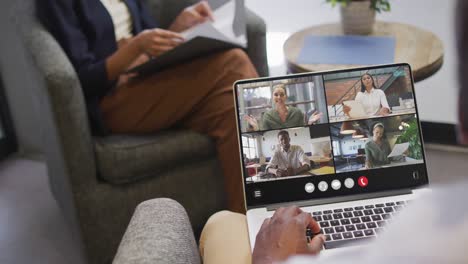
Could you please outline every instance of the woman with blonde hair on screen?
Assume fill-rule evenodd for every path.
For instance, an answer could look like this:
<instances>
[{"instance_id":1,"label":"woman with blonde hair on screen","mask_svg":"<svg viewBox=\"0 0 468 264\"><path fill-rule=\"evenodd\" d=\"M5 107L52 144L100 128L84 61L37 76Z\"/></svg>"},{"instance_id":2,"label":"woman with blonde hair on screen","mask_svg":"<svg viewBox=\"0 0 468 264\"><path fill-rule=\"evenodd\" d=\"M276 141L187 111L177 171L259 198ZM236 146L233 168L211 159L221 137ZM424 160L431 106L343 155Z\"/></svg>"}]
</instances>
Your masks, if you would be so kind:
<instances>
[{"instance_id":1,"label":"woman with blonde hair on screen","mask_svg":"<svg viewBox=\"0 0 468 264\"><path fill-rule=\"evenodd\" d=\"M244 116L245 120L249 123L254 131L259 130L265 130L278 129L290 127L295 127L299 126L310 125L316 122L321 118L323 114L321 113L314 112L309 119L307 123L305 123L304 113L297 107L285 105L288 98L285 84L280 83L273 86L273 91L272 96L274 104L273 108L267 111L262 115L261 122L261 126L259 127L257 120L253 117L249 115Z\"/></svg>"},{"instance_id":2,"label":"woman with blonde hair on screen","mask_svg":"<svg viewBox=\"0 0 468 264\"><path fill-rule=\"evenodd\" d=\"M383 124L379 122L373 125L372 130L372 139L366 143L365 148L366 158L365 167L368 169L383 165L391 163L388 156L391 152L391 148L389 143L385 136L385 129Z\"/></svg>"}]
</instances>

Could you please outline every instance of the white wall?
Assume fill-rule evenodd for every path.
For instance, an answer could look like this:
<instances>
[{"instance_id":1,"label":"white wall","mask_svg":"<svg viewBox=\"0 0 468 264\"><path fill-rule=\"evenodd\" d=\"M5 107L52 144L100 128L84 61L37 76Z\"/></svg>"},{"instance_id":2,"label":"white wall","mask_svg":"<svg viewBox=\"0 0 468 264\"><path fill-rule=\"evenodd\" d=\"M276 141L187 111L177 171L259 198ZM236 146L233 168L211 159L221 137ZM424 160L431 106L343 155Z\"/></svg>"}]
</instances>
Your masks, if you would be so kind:
<instances>
[{"instance_id":1,"label":"white wall","mask_svg":"<svg viewBox=\"0 0 468 264\"><path fill-rule=\"evenodd\" d=\"M444 65L436 74L429 78L416 84L416 95L421 119L427 121L449 123L457 123L456 103L458 85L456 79L456 72L457 60L455 46L454 19L455 0L390 0L392 7L392 12L378 14L377 19L385 21L393 21L411 24L432 32L440 38L444 45ZM281 75L285 73L285 69L282 46L285 40L290 34L306 27L326 23L339 22L339 9L333 9L323 0L246 0L246 6L261 16L266 21L269 34L268 39L268 54L272 75Z\"/></svg>"},{"instance_id":2,"label":"white wall","mask_svg":"<svg viewBox=\"0 0 468 264\"><path fill-rule=\"evenodd\" d=\"M456 0L413 0L409 1L399 0L394 0L392 12L381 16L382 20L395 21L411 24L432 32L442 40L444 47L444 63L441 69L434 75L423 81L416 83L416 93L420 116L422 120L428 121L448 123L457 123L457 114L456 110L457 102L457 91L458 87L457 78L457 57L455 43L455 22L454 20Z\"/></svg>"}]
</instances>

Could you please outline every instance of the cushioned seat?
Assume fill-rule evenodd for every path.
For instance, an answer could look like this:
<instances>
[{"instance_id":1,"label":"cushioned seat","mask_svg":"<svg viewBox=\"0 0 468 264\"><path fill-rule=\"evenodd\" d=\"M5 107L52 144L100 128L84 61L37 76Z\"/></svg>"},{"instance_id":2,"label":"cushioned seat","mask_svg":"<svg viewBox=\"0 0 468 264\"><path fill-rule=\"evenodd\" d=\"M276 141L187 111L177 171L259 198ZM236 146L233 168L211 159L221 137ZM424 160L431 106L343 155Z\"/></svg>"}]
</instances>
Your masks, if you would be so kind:
<instances>
[{"instance_id":1,"label":"cushioned seat","mask_svg":"<svg viewBox=\"0 0 468 264\"><path fill-rule=\"evenodd\" d=\"M9 65L29 78L35 85L30 87L31 94L37 97L37 102L43 127L44 151L48 169L51 191L64 213L71 226L74 237L82 243L83 252L91 264L110 263L135 207L143 201L160 197L168 197L180 202L186 209L195 233L199 232L209 216L225 207L225 195L223 181L212 140L206 136L190 131L175 130L158 132L151 135L139 135L111 136L107 138L94 137L90 131L81 84L74 69L63 50L53 37L35 18L35 5L41 1L27 0L12 1L10 13L19 37L18 48L25 54L17 54L16 58L18 62ZM248 47L247 52L261 75L267 75L265 35L265 23L251 12L246 12ZM195 0L149 0L152 14L157 18L169 20L174 19L173 15ZM21 67L23 59L27 67Z\"/></svg>"},{"instance_id":2,"label":"cushioned seat","mask_svg":"<svg viewBox=\"0 0 468 264\"><path fill-rule=\"evenodd\" d=\"M99 176L106 181L115 184L131 183L145 178L157 176L160 173L187 162L197 162L216 155L216 150L213 142L207 137L191 131L183 130L170 130L172 131L159 132L157 138L153 135L135 137L134 135L118 135L95 139L95 147Z\"/></svg>"}]
</instances>

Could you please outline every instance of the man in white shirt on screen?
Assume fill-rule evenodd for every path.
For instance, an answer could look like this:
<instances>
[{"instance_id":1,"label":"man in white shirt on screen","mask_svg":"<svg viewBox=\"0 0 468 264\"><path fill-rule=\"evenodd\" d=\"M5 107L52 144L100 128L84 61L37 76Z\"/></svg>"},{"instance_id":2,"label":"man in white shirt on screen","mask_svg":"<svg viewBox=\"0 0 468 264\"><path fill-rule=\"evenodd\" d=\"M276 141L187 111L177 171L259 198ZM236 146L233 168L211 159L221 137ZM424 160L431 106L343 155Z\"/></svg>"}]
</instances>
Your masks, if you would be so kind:
<instances>
[{"instance_id":1,"label":"man in white shirt on screen","mask_svg":"<svg viewBox=\"0 0 468 264\"><path fill-rule=\"evenodd\" d=\"M299 174L310 169L310 161L305 154L303 150L300 146L290 144L290 139L289 134L286 130L282 130L278 132L277 138L279 142L280 148L276 150L271 160L267 167L267 172L274 174L279 177L291 176Z\"/></svg>"}]
</instances>

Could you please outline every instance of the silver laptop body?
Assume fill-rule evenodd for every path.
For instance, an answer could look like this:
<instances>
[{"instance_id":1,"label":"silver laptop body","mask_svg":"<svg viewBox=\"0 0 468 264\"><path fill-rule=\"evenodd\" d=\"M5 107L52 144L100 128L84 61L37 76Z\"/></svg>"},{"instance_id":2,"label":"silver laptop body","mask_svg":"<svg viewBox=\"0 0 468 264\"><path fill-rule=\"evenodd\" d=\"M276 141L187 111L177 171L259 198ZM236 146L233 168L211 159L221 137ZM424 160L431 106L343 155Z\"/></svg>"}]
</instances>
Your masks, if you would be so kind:
<instances>
[{"instance_id":1,"label":"silver laptop body","mask_svg":"<svg viewBox=\"0 0 468 264\"><path fill-rule=\"evenodd\" d=\"M311 214L317 219L327 239L322 257L355 247L350 246L364 243L378 237L388 224L408 202L427 191L428 179L421 129L417 108L411 69L408 64L393 64L359 68L236 81L234 88L242 172L250 244L253 251L256 236L264 219L272 216L276 208L295 204ZM342 102L357 100L369 115L353 119ZM369 75L374 85L369 86ZM286 108L288 113L280 112Z\"/></svg>"}]
</instances>

